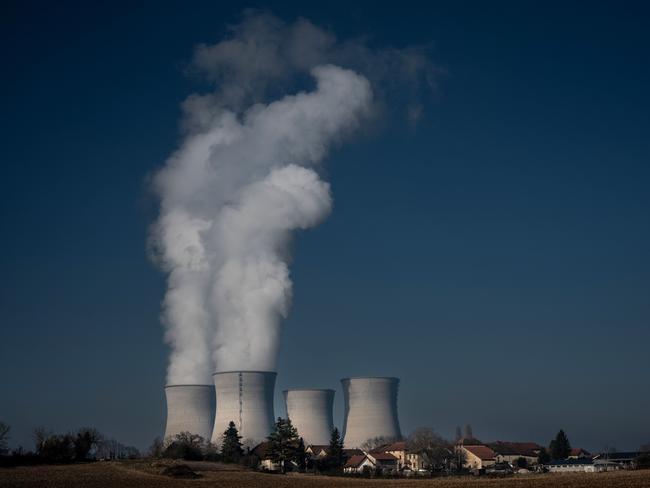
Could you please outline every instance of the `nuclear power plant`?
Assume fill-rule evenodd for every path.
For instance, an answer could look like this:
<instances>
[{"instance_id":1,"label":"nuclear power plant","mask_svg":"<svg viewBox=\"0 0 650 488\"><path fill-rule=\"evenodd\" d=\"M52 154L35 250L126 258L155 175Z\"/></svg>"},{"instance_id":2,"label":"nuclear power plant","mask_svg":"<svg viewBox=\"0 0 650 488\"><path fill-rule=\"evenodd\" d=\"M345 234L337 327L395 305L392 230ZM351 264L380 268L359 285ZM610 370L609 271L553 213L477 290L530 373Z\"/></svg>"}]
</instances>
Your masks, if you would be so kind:
<instances>
[{"instance_id":1,"label":"nuclear power plant","mask_svg":"<svg viewBox=\"0 0 650 488\"><path fill-rule=\"evenodd\" d=\"M167 419L165 433L166 438L176 435L182 432L189 432L200 435L206 439L211 435L214 424L214 416L215 408L214 404L215 394L213 385L167 385L165 389L167 408Z\"/></svg>"},{"instance_id":2,"label":"nuclear power plant","mask_svg":"<svg viewBox=\"0 0 650 488\"><path fill-rule=\"evenodd\" d=\"M213 443L219 443L224 432L232 420L235 424L243 441L263 442L273 429L275 417L273 403L276 372L250 371L239 371L237 372L220 372L213 375L216 398L216 414L211 439Z\"/></svg>"},{"instance_id":3,"label":"nuclear power plant","mask_svg":"<svg viewBox=\"0 0 650 488\"><path fill-rule=\"evenodd\" d=\"M287 415L303 439L306 445L325 445L329 443L334 426L333 421L333 403L335 391L330 389L292 389L284 391Z\"/></svg>"},{"instance_id":4,"label":"nuclear power plant","mask_svg":"<svg viewBox=\"0 0 650 488\"><path fill-rule=\"evenodd\" d=\"M358 448L367 440L374 437L401 438L401 433L399 425L397 410L397 400L399 379L392 377L354 377L342 379L345 407L343 431L344 440L346 448Z\"/></svg>"},{"instance_id":5,"label":"nuclear power plant","mask_svg":"<svg viewBox=\"0 0 650 488\"><path fill-rule=\"evenodd\" d=\"M231 371L214 373L214 385L169 385L165 387L167 406L166 440L183 431L197 434L217 445L221 442L222 436L230 421L234 422L243 441L249 445L263 442L274 429L274 393L276 373L269 371ZM394 439L401 438L397 406L399 379L392 377L351 377L342 379L344 406L344 413L342 434L346 448L360 448L367 439L382 437ZM329 443L334 426L333 417L334 389L289 389L284 391L287 416L307 445L325 445Z\"/></svg>"}]
</instances>

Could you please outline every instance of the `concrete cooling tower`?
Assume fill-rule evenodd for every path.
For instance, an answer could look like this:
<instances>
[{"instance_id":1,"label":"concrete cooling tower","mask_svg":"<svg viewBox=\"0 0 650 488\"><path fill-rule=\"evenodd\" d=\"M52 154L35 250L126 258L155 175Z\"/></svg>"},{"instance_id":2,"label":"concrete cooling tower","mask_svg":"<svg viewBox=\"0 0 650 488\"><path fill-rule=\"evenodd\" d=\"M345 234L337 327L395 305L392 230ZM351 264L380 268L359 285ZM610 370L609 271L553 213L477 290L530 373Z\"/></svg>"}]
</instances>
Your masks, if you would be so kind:
<instances>
[{"instance_id":1,"label":"concrete cooling tower","mask_svg":"<svg viewBox=\"0 0 650 488\"><path fill-rule=\"evenodd\" d=\"M333 425L333 403L335 391L330 389L292 389L284 391L285 400L288 417L304 441L306 445L314 444L319 445L329 444Z\"/></svg>"},{"instance_id":2,"label":"concrete cooling tower","mask_svg":"<svg viewBox=\"0 0 650 488\"><path fill-rule=\"evenodd\" d=\"M188 432L199 435L208 440L211 434L214 421L214 387L210 385L167 385L165 389L167 408L167 419L165 431L165 439L181 432Z\"/></svg>"},{"instance_id":3,"label":"concrete cooling tower","mask_svg":"<svg viewBox=\"0 0 650 488\"><path fill-rule=\"evenodd\" d=\"M397 411L397 400L399 379L390 377L355 377L342 379L345 407L343 432L345 448L358 448L368 439L380 436L394 438L401 437Z\"/></svg>"},{"instance_id":4,"label":"concrete cooling tower","mask_svg":"<svg viewBox=\"0 0 650 488\"><path fill-rule=\"evenodd\" d=\"M235 423L243 442L251 440L256 443L264 441L273 429L274 425L274 389L276 376L276 372L245 371L218 372L213 375L216 398L216 415L212 432L212 443L221 444L223 434L231 420Z\"/></svg>"}]
</instances>

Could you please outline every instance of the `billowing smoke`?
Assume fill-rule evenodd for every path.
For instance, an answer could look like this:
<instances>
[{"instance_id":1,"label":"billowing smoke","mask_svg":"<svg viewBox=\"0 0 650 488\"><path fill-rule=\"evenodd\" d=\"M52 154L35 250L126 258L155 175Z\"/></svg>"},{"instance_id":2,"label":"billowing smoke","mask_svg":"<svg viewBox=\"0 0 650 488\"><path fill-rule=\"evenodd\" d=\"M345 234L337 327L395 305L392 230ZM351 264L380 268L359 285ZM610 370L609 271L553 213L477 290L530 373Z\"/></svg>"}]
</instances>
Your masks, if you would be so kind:
<instances>
[{"instance_id":1,"label":"billowing smoke","mask_svg":"<svg viewBox=\"0 0 650 488\"><path fill-rule=\"evenodd\" d=\"M370 83L377 84L389 64L406 66L418 73L431 68L419 53L394 50L374 52L360 43L339 43L333 35L302 19L288 26L269 14L247 13L242 24L233 27L231 37L215 45L198 47L190 71L198 72L215 85L213 93L190 96L184 104L186 134L180 147L155 176L155 188L161 199L160 215L151 233L157 259L168 274L168 288L164 301L163 318L171 351L167 384L210 383L210 375L216 370L272 370L275 366L281 322L289 312L292 290L289 247L293 231L316 226L331 212L332 200L329 184L322 179L317 168L331 146L359 127L376 108ZM306 74L312 77L314 88L278 97L277 90L292 90L296 78ZM346 62L347 57L361 63Z\"/></svg>"}]
</instances>

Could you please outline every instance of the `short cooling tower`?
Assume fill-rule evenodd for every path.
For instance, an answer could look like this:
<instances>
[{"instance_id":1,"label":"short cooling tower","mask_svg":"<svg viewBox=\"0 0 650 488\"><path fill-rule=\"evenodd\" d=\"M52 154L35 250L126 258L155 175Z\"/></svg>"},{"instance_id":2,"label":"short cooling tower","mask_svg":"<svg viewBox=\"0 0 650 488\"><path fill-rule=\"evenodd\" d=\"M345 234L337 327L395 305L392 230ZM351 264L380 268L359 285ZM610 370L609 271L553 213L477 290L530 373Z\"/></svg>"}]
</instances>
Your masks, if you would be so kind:
<instances>
[{"instance_id":1,"label":"short cooling tower","mask_svg":"<svg viewBox=\"0 0 650 488\"><path fill-rule=\"evenodd\" d=\"M400 438L401 436L397 411L397 402L399 379L390 377L355 377L342 379L345 407L343 432L345 448L359 448L366 440L376 437Z\"/></svg>"},{"instance_id":2,"label":"short cooling tower","mask_svg":"<svg viewBox=\"0 0 650 488\"><path fill-rule=\"evenodd\" d=\"M165 389L167 408L167 419L165 431L165 439L169 438L181 432L188 432L202 436L205 440L209 440L211 435L214 421L214 387L210 385L167 385Z\"/></svg>"},{"instance_id":3,"label":"short cooling tower","mask_svg":"<svg viewBox=\"0 0 650 488\"><path fill-rule=\"evenodd\" d=\"M320 446L329 444L333 427L333 403L335 391L330 389L292 389L284 391L287 414L293 425L298 431L299 436L303 438L305 445L315 444Z\"/></svg>"},{"instance_id":4,"label":"short cooling tower","mask_svg":"<svg viewBox=\"0 0 650 488\"><path fill-rule=\"evenodd\" d=\"M212 442L219 445L230 421L235 423L243 442L251 441L255 443L264 441L274 428L274 389L276 376L276 372L244 371L235 371L233 372L222 372L213 374L216 398L216 415L212 432Z\"/></svg>"}]
</instances>

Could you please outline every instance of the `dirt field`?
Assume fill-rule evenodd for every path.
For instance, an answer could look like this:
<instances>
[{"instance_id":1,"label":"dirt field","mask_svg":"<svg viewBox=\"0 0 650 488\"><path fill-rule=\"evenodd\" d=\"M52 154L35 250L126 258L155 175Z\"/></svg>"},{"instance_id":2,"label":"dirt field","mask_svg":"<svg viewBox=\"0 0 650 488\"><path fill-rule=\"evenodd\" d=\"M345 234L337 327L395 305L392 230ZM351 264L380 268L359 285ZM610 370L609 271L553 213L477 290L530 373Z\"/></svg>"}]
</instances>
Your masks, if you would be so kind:
<instances>
[{"instance_id":1,"label":"dirt field","mask_svg":"<svg viewBox=\"0 0 650 488\"><path fill-rule=\"evenodd\" d=\"M107 462L82 465L22 467L14 468L0 468L0 487L37 487L41 488L78 487L124 487L194 487L255 488L259 487L286 488L334 488L378 486L382 488L520 488L605 488L613 487L650 488L650 471L615 472L592 474L566 474L522 475L505 479L470 478L399 480L382 480L339 478L307 475L274 475L238 470L208 463L190 463L193 470L202 476L196 480L174 479L160 474L161 467L142 462Z\"/></svg>"}]
</instances>

